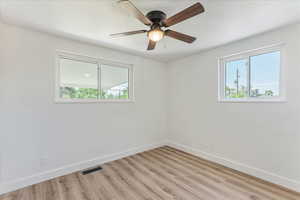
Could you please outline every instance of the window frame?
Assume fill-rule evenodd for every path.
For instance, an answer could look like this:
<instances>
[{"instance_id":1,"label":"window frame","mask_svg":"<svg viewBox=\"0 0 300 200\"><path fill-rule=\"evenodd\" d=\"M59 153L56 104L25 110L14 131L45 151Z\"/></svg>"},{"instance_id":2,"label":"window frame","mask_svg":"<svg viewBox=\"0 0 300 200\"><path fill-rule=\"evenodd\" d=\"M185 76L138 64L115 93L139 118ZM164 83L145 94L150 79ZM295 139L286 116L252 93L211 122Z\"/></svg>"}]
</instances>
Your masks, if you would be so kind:
<instances>
[{"instance_id":1,"label":"window frame","mask_svg":"<svg viewBox=\"0 0 300 200\"><path fill-rule=\"evenodd\" d=\"M284 82L285 78L284 67L283 69L284 61L285 54L284 49L285 44L281 43L276 44L256 49L254 49L226 56L218 58L218 102L230 102L234 103L245 102L254 102L252 103L261 102L286 102L286 94ZM267 97L252 97L250 96L242 98L226 98L225 94L226 76L226 63L232 61L245 59L248 60L247 75L248 90L250 85L251 88L250 75L250 57L256 56L279 51L280 53L279 86L279 96Z\"/></svg>"},{"instance_id":2,"label":"window frame","mask_svg":"<svg viewBox=\"0 0 300 200\"><path fill-rule=\"evenodd\" d=\"M58 50L56 50L55 57L55 97L54 99L55 103L126 103L133 102L135 101L134 94L134 69L133 64L126 64L124 63L97 58L92 57L64 51ZM113 67L117 67L124 68L128 69L128 92L129 98L127 99L100 99L102 98L94 99L65 99L60 97L61 70L60 61L62 59L68 59L81 62L96 64L98 65L98 89L102 90L101 89L101 69L101 65L108 65Z\"/></svg>"}]
</instances>

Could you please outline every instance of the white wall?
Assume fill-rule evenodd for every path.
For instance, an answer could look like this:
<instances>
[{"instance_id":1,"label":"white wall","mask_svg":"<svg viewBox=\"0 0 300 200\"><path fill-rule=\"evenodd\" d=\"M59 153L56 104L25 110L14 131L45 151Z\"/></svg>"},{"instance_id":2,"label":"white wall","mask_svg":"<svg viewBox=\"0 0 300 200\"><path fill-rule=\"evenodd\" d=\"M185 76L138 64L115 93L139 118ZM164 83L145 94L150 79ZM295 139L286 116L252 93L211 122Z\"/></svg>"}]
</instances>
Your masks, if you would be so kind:
<instances>
[{"instance_id":1,"label":"white wall","mask_svg":"<svg viewBox=\"0 0 300 200\"><path fill-rule=\"evenodd\" d=\"M231 167L241 166L240 170L259 176L300 191L300 84L299 80L300 68L298 60L300 49L300 25L289 27L234 43L171 63L168 68L162 63L86 44L0 23L0 167L1 171L0 184L0 193L47 178L55 173L43 173L95 158L107 158L106 156L132 149L162 142L167 138L176 146L210 154L202 154L210 158L227 164ZM62 104L54 104L54 57L57 49L118 61L135 64L135 103ZM287 73L287 103L217 103L217 79L217 57L218 57L279 42L285 42L286 59L284 67Z\"/></svg>"},{"instance_id":2,"label":"white wall","mask_svg":"<svg viewBox=\"0 0 300 200\"><path fill-rule=\"evenodd\" d=\"M299 63L300 41L300 25L295 25L257 36L192 56L169 64L169 85L170 89L169 108L169 123L170 129L169 140L193 151L210 153L212 159L223 158L233 165L239 163L242 170L259 174L269 175L273 181L292 187L300 191L300 96L300 67ZM287 103L218 103L218 72L217 57L224 56L273 44L283 41L286 45L284 50L285 54L284 68L286 72Z\"/></svg>"},{"instance_id":3,"label":"white wall","mask_svg":"<svg viewBox=\"0 0 300 200\"><path fill-rule=\"evenodd\" d=\"M166 100L165 96L166 86L166 69L165 64L115 51L65 39L0 23L0 57L0 116L1 152L2 184L13 183L41 173L80 162L125 151L137 147L142 147L164 141L166 130ZM107 103L85 104L54 104L55 53L57 49L130 64L134 64L135 81L135 103Z\"/></svg>"}]
</instances>

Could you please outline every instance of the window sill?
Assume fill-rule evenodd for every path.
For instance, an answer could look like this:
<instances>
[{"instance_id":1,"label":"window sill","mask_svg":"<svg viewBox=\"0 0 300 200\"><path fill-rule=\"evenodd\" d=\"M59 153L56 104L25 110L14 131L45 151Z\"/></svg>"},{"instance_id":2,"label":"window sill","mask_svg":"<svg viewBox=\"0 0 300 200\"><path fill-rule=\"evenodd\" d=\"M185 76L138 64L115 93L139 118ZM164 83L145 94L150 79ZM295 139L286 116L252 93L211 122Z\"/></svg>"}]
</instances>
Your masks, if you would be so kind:
<instances>
[{"instance_id":1,"label":"window sill","mask_svg":"<svg viewBox=\"0 0 300 200\"><path fill-rule=\"evenodd\" d=\"M218 102L221 103L285 103L288 101L284 98L270 99L254 99L248 98L246 99L219 99Z\"/></svg>"},{"instance_id":2,"label":"window sill","mask_svg":"<svg viewBox=\"0 0 300 200\"><path fill-rule=\"evenodd\" d=\"M82 100L78 100L72 99L74 100L66 99L56 99L54 102L58 104L80 104L103 103L133 103L136 101L132 99L115 100L117 99L114 100L112 99L110 100L111 99L103 100L98 100L88 99Z\"/></svg>"}]
</instances>

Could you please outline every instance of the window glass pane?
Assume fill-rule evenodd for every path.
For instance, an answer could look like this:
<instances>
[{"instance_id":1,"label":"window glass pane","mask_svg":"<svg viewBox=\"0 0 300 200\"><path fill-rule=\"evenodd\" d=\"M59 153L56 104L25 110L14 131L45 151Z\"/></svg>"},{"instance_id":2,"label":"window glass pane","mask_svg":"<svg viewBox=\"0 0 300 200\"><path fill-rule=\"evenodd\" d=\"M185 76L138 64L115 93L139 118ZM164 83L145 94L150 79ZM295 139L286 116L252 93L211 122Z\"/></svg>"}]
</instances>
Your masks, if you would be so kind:
<instances>
[{"instance_id":1,"label":"window glass pane","mask_svg":"<svg viewBox=\"0 0 300 200\"><path fill-rule=\"evenodd\" d=\"M242 60L238 60L227 62L225 68L225 97L228 98L241 98L246 97L248 96L247 71L247 59L240 59Z\"/></svg>"},{"instance_id":2,"label":"window glass pane","mask_svg":"<svg viewBox=\"0 0 300 200\"><path fill-rule=\"evenodd\" d=\"M269 53L256 56L252 56L250 59L251 69L251 97L256 97L279 96L279 91L280 69L280 52L271 52L273 53Z\"/></svg>"},{"instance_id":3,"label":"window glass pane","mask_svg":"<svg viewBox=\"0 0 300 200\"><path fill-rule=\"evenodd\" d=\"M60 97L66 99L98 99L98 68L97 64L95 64L84 62L67 59L61 59L60 62Z\"/></svg>"},{"instance_id":4,"label":"window glass pane","mask_svg":"<svg viewBox=\"0 0 300 200\"><path fill-rule=\"evenodd\" d=\"M129 97L128 83L129 77L128 79L129 70L128 68L118 67L105 65L101 65L101 94L103 99L128 99Z\"/></svg>"}]
</instances>

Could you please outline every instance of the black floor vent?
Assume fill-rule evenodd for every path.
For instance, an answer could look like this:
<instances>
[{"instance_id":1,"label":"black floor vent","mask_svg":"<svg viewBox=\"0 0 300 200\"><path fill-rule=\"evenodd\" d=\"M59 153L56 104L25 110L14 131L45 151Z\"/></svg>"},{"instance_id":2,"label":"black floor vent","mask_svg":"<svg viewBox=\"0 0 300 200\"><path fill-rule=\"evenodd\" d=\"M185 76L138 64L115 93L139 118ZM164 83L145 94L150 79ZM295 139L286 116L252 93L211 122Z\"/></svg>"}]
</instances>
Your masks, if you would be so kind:
<instances>
[{"instance_id":1,"label":"black floor vent","mask_svg":"<svg viewBox=\"0 0 300 200\"><path fill-rule=\"evenodd\" d=\"M102 167L98 166L93 168L92 168L82 171L83 176L84 175L92 173L98 171L102 170Z\"/></svg>"}]
</instances>

